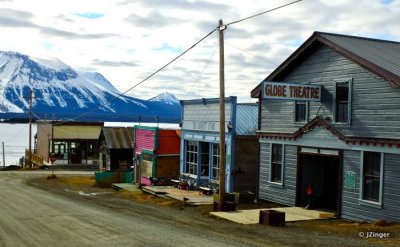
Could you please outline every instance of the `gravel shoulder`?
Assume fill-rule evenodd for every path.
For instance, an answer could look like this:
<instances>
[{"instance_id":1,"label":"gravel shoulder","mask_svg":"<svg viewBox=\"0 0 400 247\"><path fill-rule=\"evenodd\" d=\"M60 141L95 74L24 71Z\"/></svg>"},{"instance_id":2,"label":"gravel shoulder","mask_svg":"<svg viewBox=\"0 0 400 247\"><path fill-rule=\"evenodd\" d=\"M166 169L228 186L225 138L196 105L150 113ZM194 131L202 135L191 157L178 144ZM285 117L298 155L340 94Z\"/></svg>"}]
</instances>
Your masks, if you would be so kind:
<instances>
[{"instance_id":1,"label":"gravel shoulder","mask_svg":"<svg viewBox=\"0 0 400 247\"><path fill-rule=\"evenodd\" d=\"M85 175L81 176L75 175L59 175L54 179L48 179L44 176L30 178L26 180L29 185L91 205L95 207L104 207L116 212L127 216L144 220L149 219L167 222L171 225L190 228L193 234L205 234L209 233L234 242L239 246L378 246L400 246L400 224L392 224L388 226L379 226L375 224L360 223L342 220L328 220L288 223L283 227L272 227L261 225L242 225L211 217L208 215L212 210L212 205L183 207L181 202L169 199L165 199L140 192L117 191L110 188L101 188L96 186L93 176ZM265 207L266 203L257 205L238 205L239 208L260 208ZM367 238L368 233L376 233L374 237ZM389 234L389 237L380 238L385 233Z\"/></svg>"}]
</instances>

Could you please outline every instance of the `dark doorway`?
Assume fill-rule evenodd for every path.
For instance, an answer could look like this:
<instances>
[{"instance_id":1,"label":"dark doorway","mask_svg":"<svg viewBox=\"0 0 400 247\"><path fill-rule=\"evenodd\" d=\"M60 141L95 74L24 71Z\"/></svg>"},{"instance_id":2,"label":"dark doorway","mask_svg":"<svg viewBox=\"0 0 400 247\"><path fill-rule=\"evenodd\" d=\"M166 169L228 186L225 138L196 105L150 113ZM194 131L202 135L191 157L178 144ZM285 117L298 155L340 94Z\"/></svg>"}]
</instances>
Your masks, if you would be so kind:
<instances>
[{"instance_id":1,"label":"dark doorway","mask_svg":"<svg viewBox=\"0 0 400 247\"><path fill-rule=\"evenodd\" d=\"M297 198L297 206L304 207L310 204L311 208L326 209L336 211L338 210L339 196L339 157L325 156L314 154L300 154L299 157L298 181ZM312 189L312 193L311 200L307 193L307 189L310 185Z\"/></svg>"}]
</instances>

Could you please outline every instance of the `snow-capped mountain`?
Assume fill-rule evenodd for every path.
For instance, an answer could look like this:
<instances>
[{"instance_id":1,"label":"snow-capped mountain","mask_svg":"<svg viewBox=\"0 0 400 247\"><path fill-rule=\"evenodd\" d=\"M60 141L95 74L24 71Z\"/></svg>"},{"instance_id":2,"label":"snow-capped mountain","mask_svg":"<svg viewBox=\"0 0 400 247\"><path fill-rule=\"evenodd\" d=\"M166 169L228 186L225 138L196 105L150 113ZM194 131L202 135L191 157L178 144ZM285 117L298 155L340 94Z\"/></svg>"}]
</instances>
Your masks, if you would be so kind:
<instances>
[{"instance_id":1,"label":"snow-capped mountain","mask_svg":"<svg viewBox=\"0 0 400 247\"><path fill-rule=\"evenodd\" d=\"M155 102L161 102L166 104L173 105L180 104L180 102L174 95L167 92L166 92L159 95L148 100L148 101Z\"/></svg>"},{"instance_id":2,"label":"snow-capped mountain","mask_svg":"<svg viewBox=\"0 0 400 247\"><path fill-rule=\"evenodd\" d=\"M77 115L81 114L90 115L100 114L104 115L111 114L115 117L120 115L129 116L134 120L136 118L153 120L155 115L160 120L167 119L179 122L180 114L179 100L177 104L171 104L171 98L177 100L173 95L165 93L165 96L160 95L148 101L126 96L121 96L119 91L103 76L98 73L77 71L57 59L40 59L32 58L26 55L15 52L0 52L0 113L21 113L29 111L29 93L31 89L34 93L33 108L34 114L42 116ZM176 112L172 115L165 115L166 112L171 113Z\"/></svg>"}]
</instances>

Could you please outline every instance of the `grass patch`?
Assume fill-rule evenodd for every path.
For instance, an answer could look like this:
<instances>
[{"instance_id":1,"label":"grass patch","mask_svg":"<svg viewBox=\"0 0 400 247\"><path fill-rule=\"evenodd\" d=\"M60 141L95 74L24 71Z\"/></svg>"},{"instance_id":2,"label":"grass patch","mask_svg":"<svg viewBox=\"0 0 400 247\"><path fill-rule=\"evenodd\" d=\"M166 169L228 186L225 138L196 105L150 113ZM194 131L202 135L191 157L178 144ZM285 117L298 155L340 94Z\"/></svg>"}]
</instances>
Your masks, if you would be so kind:
<instances>
[{"instance_id":1,"label":"grass patch","mask_svg":"<svg viewBox=\"0 0 400 247\"><path fill-rule=\"evenodd\" d=\"M79 186L83 186L94 187L96 183L94 177L92 176L61 176L57 177L57 179L58 182L66 185L70 187Z\"/></svg>"}]
</instances>

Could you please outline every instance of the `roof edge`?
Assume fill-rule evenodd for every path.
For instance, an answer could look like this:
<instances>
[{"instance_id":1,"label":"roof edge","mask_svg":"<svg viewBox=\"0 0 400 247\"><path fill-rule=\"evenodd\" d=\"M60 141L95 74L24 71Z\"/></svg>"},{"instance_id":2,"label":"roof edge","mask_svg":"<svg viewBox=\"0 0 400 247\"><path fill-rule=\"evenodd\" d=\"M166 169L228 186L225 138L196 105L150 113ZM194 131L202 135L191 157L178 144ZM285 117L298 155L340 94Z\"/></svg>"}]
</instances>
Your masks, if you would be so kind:
<instances>
[{"instance_id":1,"label":"roof edge","mask_svg":"<svg viewBox=\"0 0 400 247\"><path fill-rule=\"evenodd\" d=\"M370 38L331 33L315 31L301 46L297 49L282 63L271 73L266 77L263 81L269 81L273 80L290 67L304 52L317 42L319 42L333 49L350 60L356 63L370 71L380 76L389 82L392 87L396 88L400 88L400 76L397 75L355 54L331 41L322 35L332 35L346 37L350 37L360 39L364 39L374 41L395 43L396 44L400 44L400 42L390 41ZM261 94L261 87L262 83L261 81L251 92L251 98L259 98Z\"/></svg>"}]
</instances>

